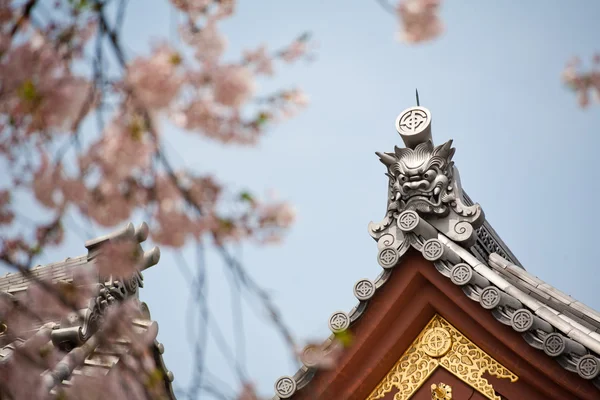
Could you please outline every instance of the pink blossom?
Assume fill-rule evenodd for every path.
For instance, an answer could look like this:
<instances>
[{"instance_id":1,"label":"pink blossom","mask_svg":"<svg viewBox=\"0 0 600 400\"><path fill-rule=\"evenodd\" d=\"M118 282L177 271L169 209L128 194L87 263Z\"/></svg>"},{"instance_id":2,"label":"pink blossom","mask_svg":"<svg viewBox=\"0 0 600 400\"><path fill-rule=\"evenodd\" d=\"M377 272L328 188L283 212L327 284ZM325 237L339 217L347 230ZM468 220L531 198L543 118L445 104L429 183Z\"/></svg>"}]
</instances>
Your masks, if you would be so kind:
<instances>
[{"instance_id":1,"label":"pink blossom","mask_svg":"<svg viewBox=\"0 0 600 400\"><path fill-rule=\"evenodd\" d=\"M580 107L584 108L588 106L590 102L588 92L585 90L580 90L577 94L578 103Z\"/></svg>"},{"instance_id":2,"label":"pink blossom","mask_svg":"<svg viewBox=\"0 0 600 400\"><path fill-rule=\"evenodd\" d=\"M57 84L46 93L49 93L43 107L39 110L38 118L42 120L40 123L46 126L53 126L65 130L73 130L88 112L91 107L90 100L91 86L89 82L81 78L70 77L55 83Z\"/></svg>"},{"instance_id":3,"label":"pink blossom","mask_svg":"<svg viewBox=\"0 0 600 400\"><path fill-rule=\"evenodd\" d=\"M101 277L107 278L111 276L117 278L127 279L133 276L136 272L140 270L140 262L142 254L139 244L131 241L125 241L114 243L107 243L102 246L100 252L95 260L97 270Z\"/></svg>"},{"instance_id":4,"label":"pink blossom","mask_svg":"<svg viewBox=\"0 0 600 400\"><path fill-rule=\"evenodd\" d=\"M159 244L176 248L179 248L185 245L187 237L195 230L189 217L183 212L171 209L168 210L160 206L157 212L156 221L158 225L153 227L151 235L154 241Z\"/></svg>"},{"instance_id":5,"label":"pink blossom","mask_svg":"<svg viewBox=\"0 0 600 400\"><path fill-rule=\"evenodd\" d=\"M289 45L287 49L282 52L281 56L283 60L289 63L293 62L302 57L307 53L308 49L307 41L303 39L297 39Z\"/></svg>"},{"instance_id":6,"label":"pink blossom","mask_svg":"<svg viewBox=\"0 0 600 400\"><path fill-rule=\"evenodd\" d=\"M113 399L120 399L143 400L147 399L142 383L140 381L141 377L136 376L130 371L123 367L118 363L112 368L116 369L107 375L94 374L96 375L76 375L71 378L71 385L67 388L63 389L65 393L64 397L68 399L103 400L108 398Z\"/></svg>"},{"instance_id":7,"label":"pink blossom","mask_svg":"<svg viewBox=\"0 0 600 400\"><path fill-rule=\"evenodd\" d=\"M45 227L44 225L40 226L36 229L36 239L38 244L43 245L52 244L57 245L63 242L64 236L64 229L61 223L53 223Z\"/></svg>"},{"instance_id":8,"label":"pink blossom","mask_svg":"<svg viewBox=\"0 0 600 400\"><path fill-rule=\"evenodd\" d=\"M3 86L3 91L6 95L0 105L0 112L11 115L16 125L26 128L27 132L70 129L90 110L87 106L90 89L90 84L82 78L73 76L67 68L53 47L42 38L38 43L32 41L13 48L6 53L0 65L0 76Z\"/></svg>"},{"instance_id":9,"label":"pink blossom","mask_svg":"<svg viewBox=\"0 0 600 400\"><path fill-rule=\"evenodd\" d=\"M198 60L210 62L215 62L221 57L227 46L227 41L224 36L220 34L214 21L211 21L200 29L191 24L182 25L180 29L180 33L184 41L195 49L195 55Z\"/></svg>"},{"instance_id":10,"label":"pink blossom","mask_svg":"<svg viewBox=\"0 0 600 400\"><path fill-rule=\"evenodd\" d=\"M282 92L280 96L282 101L280 104L281 110L281 116L284 118L291 118L297 113L299 109L303 108L308 105L308 98L302 90L298 89L295 89Z\"/></svg>"},{"instance_id":11,"label":"pink blossom","mask_svg":"<svg viewBox=\"0 0 600 400\"><path fill-rule=\"evenodd\" d=\"M333 342L317 343L309 343L302 351L298 352L301 360L307 366L325 369L331 369L336 367L343 353L344 346L338 341L334 340Z\"/></svg>"},{"instance_id":12,"label":"pink blossom","mask_svg":"<svg viewBox=\"0 0 600 400\"><path fill-rule=\"evenodd\" d=\"M60 318L69 313L71 309L68 304L63 303L54 292L55 289L66 299L71 302L72 305L76 304L76 300L80 298L77 295L77 289L73 284L64 283L54 286L51 281L44 281L49 288L44 287L39 283L32 283L28 288L25 296L19 301L30 310L34 310L36 315L45 320L50 320Z\"/></svg>"},{"instance_id":13,"label":"pink blossom","mask_svg":"<svg viewBox=\"0 0 600 400\"><path fill-rule=\"evenodd\" d=\"M145 106L155 109L159 109L167 107L178 93L183 81L182 77L179 71L179 66L181 62L181 57L176 51L165 45L155 49L152 55L148 58L139 57L130 63L127 74L126 82L134 88L137 99L141 101Z\"/></svg>"},{"instance_id":14,"label":"pink blossom","mask_svg":"<svg viewBox=\"0 0 600 400\"><path fill-rule=\"evenodd\" d=\"M254 385L253 385L249 383L245 383L242 385L242 389L237 399L238 400L259 400L255 390Z\"/></svg>"},{"instance_id":15,"label":"pink blossom","mask_svg":"<svg viewBox=\"0 0 600 400\"><path fill-rule=\"evenodd\" d=\"M246 51L244 54L244 58L247 63L253 66L256 74L261 74L271 76L273 75L273 61L272 57L268 54L266 46L262 46L257 49L253 51Z\"/></svg>"},{"instance_id":16,"label":"pink blossom","mask_svg":"<svg viewBox=\"0 0 600 400\"><path fill-rule=\"evenodd\" d=\"M193 177L189 178L189 184L187 188L191 198L204 209L213 209L220 197L222 188L211 176L207 176L205 177Z\"/></svg>"},{"instance_id":17,"label":"pink blossom","mask_svg":"<svg viewBox=\"0 0 600 400\"><path fill-rule=\"evenodd\" d=\"M280 203L264 204L257 205L256 213L257 221L257 226L254 233L262 243L276 243L280 241L282 232L291 226L295 220L296 216L295 208L289 204L281 201Z\"/></svg>"},{"instance_id":18,"label":"pink blossom","mask_svg":"<svg viewBox=\"0 0 600 400\"><path fill-rule=\"evenodd\" d=\"M87 188L82 180L78 179L73 179L65 177L61 180L61 186L60 186L64 200L68 202L79 204L83 202L86 197Z\"/></svg>"},{"instance_id":19,"label":"pink blossom","mask_svg":"<svg viewBox=\"0 0 600 400\"><path fill-rule=\"evenodd\" d=\"M92 145L87 155L81 157L82 166L86 168L94 164L98 165L106 175L121 179L139 173L148 169L151 163L151 158L156 149L156 144L146 133L146 128L144 120L138 113L120 113L108 124L100 141Z\"/></svg>"},{"instance_id":20,"label":"pink blossom","mask_svg":"<svg viewBox=\"0 0 600 400\"><path fill-rule=\"evenodd\" d=\"M282 203L278 203L260 206L258 212L260 223L262 225L274 225L282 228L286 228L292 225L296 217L296 210L291 204L283 202Z\"/></svg>"},{"instance_id":21,"label":"pink blossom","mask_svg":"<svg viewBox=\"0 0 600 400\"><path fill-rule=\"evenodd\" d=\"M214 81L213 86L214 97L216 101L224 105L234 107L238 107L250 99L255 89L253 76L249 69L243 66L235 65L228 65L216 69L213 74Z\"/></svg>"},{"instance_id":22,"label":"pink blossom","mask_svg":"<svg viewBox=\"0 0 600 400\"><path fill-rule=\"evenodd\" d=\"M198 98L191 102L183 109L173 115L174 122L179 126L188 130L196 130L201 131L210 137L218 137L221 127L221 121L219 118L219 109L220 105L211 100L202 98Z\"/></svg>"},{"instance_id":23,"label":"pink blossom","mask_svg":"<svg viewBox=\"0 0 600 400\"><path fill-rule=\"evenodd\" d=\"M177 248L181 247L185 244L187 237L191 235L198 236L201 232L201 227L197 222L191 220L188 212L186 212L185 205L182 195L174 184L169 176L159 175L156 179L154 190L158 207L156 209L154 217L157 225L152 227L151 232L152 238L156 243ZM194 193L193 196L200 196L200 193Z\"/></svg>"},{"instance_id":24,"label":"pink blossom","mask_svg":"<svg viewBox=\"0 0 600 400\"><path fill-rule=\"evenodd\" d=\"M284 98L290 102L298 106L306 106L308 103L308 98L304 92L302 90L298 89L294 89L289 91L284 94Z\"/></svg>"},{"instance_id":25,"label":"pink blossom","mask_svg":"<svg viewBox=\"0 0 600 400\"><path fill-rule=\"evenodd\" d=\"M206 12L208 7L214 0L171 0L171 3L177 8L189 14L195 18L202 14Z\"/></svg>"},{"instance_id":26,"label":"pink blossom","mask_svg":"<svg viewBox=\"0 0 600 400\"><path fill-rule=\"evenodd\" d=\"M134 208L143 203L142 194L138 192L138 187L124 182L122 183L107 175L93 190L87 192L85 201L79 204L81 211L93 219L99 224L103 226L110 227L122 222L129 217Z\"/></svg>"},{"instance_id":27,"label":"pink blossom","mask_svg":"<svg viewBox=\"0 0 600 400\"><path fill-rule=\"evenodd\" d=\"M48 156L45 153L41 155L41 163L33 177L32 187L35 197L40 203L49 208L57 208L63 200L60 197L61 170L49 164Z\"/></svg>"},{"instance_id":28,"label":"pink blossom","mask_svg":"<svg viewBox=\"0 0 600 400\"><path fill-rule=\"evenodd\" d=\"M177 125L191 131L197 131L205 136L223 143L255 144L261 132L261 124L246 123L242 120L239 109L234 109L205 98L200 98L192 101L188 104L178 111L172 114L172 118Z\"/></svg>"},{"instance_id":29,"label":"pink blossom","mask_svg":"<svg viewBox=\"0 0 600 400\"><path fill-rule=\"evenodd\" d=\"M590 104L590 93L591 91L596 101L600 101L600 70L598 67L600 64L600 56L595 55L592 61L592 68L586 73L580 71L580 62L578 58L575 58L568 62L562 73L562 80L567 85L575 92L580 107L585 108Z\"/></svg>"},{"instance_id":30,"label":"pink blossom","mask_svg":"<svg viewBox=\"0 0 600 400\"><path fill-rule=\"evenodd\" d=\"M442 33L443 27L438 15L441 0L402 0L396 9L402 26L399 35L399 39L408 43L417 43L434 39Z\"/></svg>"},{"instance_id":31,"label":"pink blossom","mask_svg":"<svg viewBox=\"0 0 600 400\"><path fill-rule=\"evenodd\" d=\"M25 355L20 352L14 352L7 362L0 363L0 385L3 389L3 396L15 399L50 399L50 395L43 385L41 376L44 371L44 367L32 361Z\"/></svg>"}]
</instances>

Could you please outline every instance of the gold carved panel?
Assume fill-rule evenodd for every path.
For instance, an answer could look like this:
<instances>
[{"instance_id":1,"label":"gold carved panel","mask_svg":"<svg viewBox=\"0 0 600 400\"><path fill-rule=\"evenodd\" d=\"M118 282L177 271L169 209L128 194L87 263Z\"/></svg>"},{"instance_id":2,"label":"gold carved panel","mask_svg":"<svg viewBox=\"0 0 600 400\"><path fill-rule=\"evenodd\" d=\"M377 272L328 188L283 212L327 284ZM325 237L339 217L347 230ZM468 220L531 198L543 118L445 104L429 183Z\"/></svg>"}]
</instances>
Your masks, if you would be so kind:
<instances>
[{"instance_id":1,"label":"gold carved panel","mask_svg":"<svg viewBox=\"0 0 600 400\"><path fill-rule=\"evenodd\" d=\"M512 383L518 380L517 376L478 347L447 321L439 315L435 315L399 360L366 400L378 400L395 388L399 390L393 400L408 400L423 384L436 368L442 367L491 400L502 400L496 395L492 386L482 375L486 372L499 378L510 379Z\"/></svg>"}]
</instances>

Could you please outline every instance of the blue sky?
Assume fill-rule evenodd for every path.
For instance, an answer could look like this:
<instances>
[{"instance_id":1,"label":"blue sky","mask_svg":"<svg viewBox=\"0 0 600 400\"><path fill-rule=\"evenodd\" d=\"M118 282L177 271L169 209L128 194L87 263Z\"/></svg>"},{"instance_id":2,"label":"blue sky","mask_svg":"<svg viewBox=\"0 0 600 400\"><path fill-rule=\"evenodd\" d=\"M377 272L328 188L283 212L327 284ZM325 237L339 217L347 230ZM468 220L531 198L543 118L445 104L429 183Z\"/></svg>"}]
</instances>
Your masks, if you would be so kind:
<instances>
[{"instance_id":1,"label":"blue sky","mask_svg":"<svg viewBox=\"0 0 600 400\"><path fill-rule=\"evenodd\" d=\"M323 339L328 336L327 320L335 310L349 311L356 302L351 289L360 278L374 278L379 272L375 244L367 233L367 223L383 218L386 201L386 177L374 151L389 151L402 143L393 126L398 113L414 104L414 88L419 88L421 103L432 111L434 143L454 139L455 158L465 190L484 208L487 218L528 271L596 309L600 309L598 262L598 171L600 104L581 111L574 96L561 85L560 74L566 62L576 54L587 63L600 46L597 40L600 3L592 0L570 3L559 0L519 2L444 1L441 15L447 30L441 38L421 46L410 46L394 41L398 22L374 1L245 1L239 3L237 15L222 25L231 42L227 56L236 60L241 50L265 43L275 50L305 31L310 31L318 45L314 62L281 67L275 79L259 82L265 93L280 87L302 87L312 103L299 117L273 128L256 148L227 147L169 129L164 132L171 154L180 163L211 173L236 188L249 188L261 194L275 188L282 199L291 201L298 209L298 221L282 245L266 247L245 246L237 251L250 274L267 289L298 339ZM165 249L160 263L146 272L141 296L160 325L159 340L164 343L167 366L174 372L176 384L185 386L189 380L192 358L187 333L189 286L177 266L179 258ZM285 346L259 307L244 305L245 368L263 394L271 395L273 382L280 376L296 372ZM131 55L146 53L152 38L173 37L175 19L162 0L130 3L124 34ZM205 261L209 272L209 306L221 330L233 348L240 323L232 321L231 298L224 266L219 257L208 250ZM234 386L239 383L230 364L211 340L207 363L212 375ZM65 246L47 253L44 262L84 253L83 238L72 231ZM193 269L197 260L191 247L179 253Z\"/></svg>"}]
</instances>

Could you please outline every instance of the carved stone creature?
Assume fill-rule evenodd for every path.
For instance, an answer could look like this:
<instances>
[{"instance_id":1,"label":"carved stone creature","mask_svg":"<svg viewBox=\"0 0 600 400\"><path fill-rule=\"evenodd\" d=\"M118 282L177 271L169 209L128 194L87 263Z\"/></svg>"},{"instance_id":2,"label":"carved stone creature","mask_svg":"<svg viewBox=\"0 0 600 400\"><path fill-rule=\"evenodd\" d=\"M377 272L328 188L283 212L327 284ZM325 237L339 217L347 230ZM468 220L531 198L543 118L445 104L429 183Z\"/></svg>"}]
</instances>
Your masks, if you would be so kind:
<instances>
[{"instance_id":1,"label":"carved stone creature","mask_svg":"<svg viewBox=\"0 0 600 400\"><path fill-rule=\"evenodd\" d=\"M420 125L419 130L428 133L422 136L420 143L416 143L416 135L408 136L399 131L404 140L410 139L410 147L402 148L396 147L393 153L376 153L381 161L387 168L387 175L389 179L387 212L383 220L377 224L370 222L368 231L378 243L380 262L387 269L406 251L408 247L407 233L398 219L401 213L414 210L424 220L453 241L468 246L474 245L476 238L476 229L484 223L484 213L478 204L468 206L463 203L459 174L452 160L455 150L452 146L452 140L435 147L430 138L430 113L423 108L426 121ZM391 257L388 248L394 248L398 257ZM408 109L404 113L414 113L414 109ZM398 120L403 120L401 114Z\"/></svg>"},{"instance_id":2,"label":"carved stone creature","mask_svg":"<svg viewBox=\"0 0 600 400\"><path fill-rule=\"evenodd\" d=\"M451 160L456 149L451 148L452 140L440 146L434 147L431 141L427 141L416 146L414 150L410 148L401 148L395 147L395 153L376 153L379 157L381 162L388 167L388 173L390 189L390 200L388 204L388 210L395 211L413 210L423 214L432 214L438 216L446 216L448 212L448 204L457 199L450 184L452 177L453 162Z\"/></svg>"}]
</instances>

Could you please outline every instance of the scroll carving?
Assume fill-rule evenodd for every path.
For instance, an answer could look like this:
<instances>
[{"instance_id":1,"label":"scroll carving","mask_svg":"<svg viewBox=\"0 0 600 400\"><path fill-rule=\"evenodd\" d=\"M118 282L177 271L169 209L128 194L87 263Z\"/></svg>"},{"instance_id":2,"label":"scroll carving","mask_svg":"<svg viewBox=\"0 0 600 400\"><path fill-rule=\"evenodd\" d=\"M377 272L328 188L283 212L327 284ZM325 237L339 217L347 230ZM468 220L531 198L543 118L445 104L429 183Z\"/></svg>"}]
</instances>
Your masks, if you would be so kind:
<instances>
[{"instance_id":1,"label":"scroll carving","mask_svg":"<svg viewBox=\"0 0 600 400\"><path fill-rule=\"evenodd\" d=\"M502 400L494 391L492 385L482 376L486 372L498 378L505 379L515 382L519 379L514 373L502 365L468 339L441 316L436 315L432 319L386 376L369 396L366 400L374 400L381 399L394 388L399 389L393 400L407 400L419 389L437 368L442 367L467 384L475 389L490 400Z\"/></svg>"}]
</instances>

